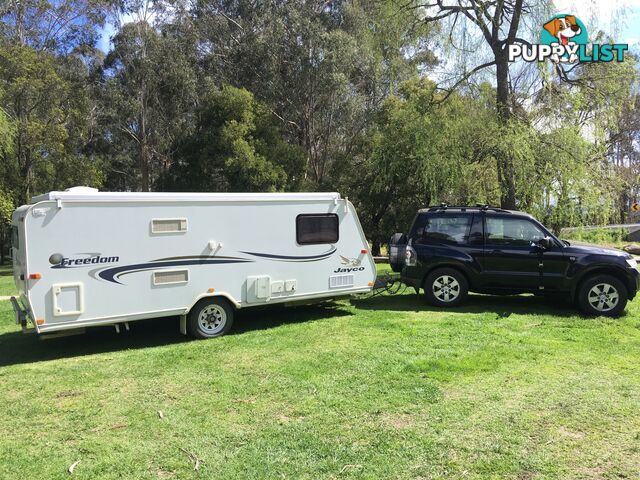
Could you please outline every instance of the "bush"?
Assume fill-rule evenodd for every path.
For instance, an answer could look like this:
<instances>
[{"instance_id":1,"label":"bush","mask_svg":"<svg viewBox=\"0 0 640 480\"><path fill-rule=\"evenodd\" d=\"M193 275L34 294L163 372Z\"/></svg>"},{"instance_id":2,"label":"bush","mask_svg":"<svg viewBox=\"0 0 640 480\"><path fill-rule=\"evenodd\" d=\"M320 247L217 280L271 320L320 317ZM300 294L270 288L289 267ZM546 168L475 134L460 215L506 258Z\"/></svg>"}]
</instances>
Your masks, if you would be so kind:
<instances>
[{"instance_id":1,"label":"bush","mask_svg":"<svg viewBox=\"0 0 640 480\"><path fill-rule=\"evenodd\" d=\"M611 244L620 243L625 241L629 233L625 228L612 228L610 229L600 228L594 229L579 229L563 232L561 236L564 239L596 244Z\"/></svg>"}]
</instances>

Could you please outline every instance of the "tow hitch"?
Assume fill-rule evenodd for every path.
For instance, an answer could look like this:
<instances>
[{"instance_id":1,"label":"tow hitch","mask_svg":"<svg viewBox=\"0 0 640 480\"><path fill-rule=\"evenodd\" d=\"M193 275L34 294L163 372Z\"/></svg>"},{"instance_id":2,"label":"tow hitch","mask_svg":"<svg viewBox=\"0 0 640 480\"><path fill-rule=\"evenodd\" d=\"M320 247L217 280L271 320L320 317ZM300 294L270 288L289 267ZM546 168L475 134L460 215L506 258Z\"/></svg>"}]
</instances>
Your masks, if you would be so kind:
<instances>
[{"instance_id":1,"label":"tow hitch","mask_svg":"<svg viewBox=\"0 0 640 480\"><path fill-rule=\"evenodd\" d=\"M15 318L16 324L20 325L23 333L30 333L35 331L35 329L31 329L27 328L28 321L27 312L22 309L17 299L13 295L10 299L15 314Z\"/></svg>"},{"instance_id":2,"label":"tow hitch","mask_svg":"<svg viewBox=\"0 0 640 480\"><path fill-rule=\"evenodd\" d=\"M385 294L386 295L390 295L403 294L407 287L401 282L399 274L384 274L377 277L371 294L367 297L372 297Z\"/></svg>"}]
</instances>

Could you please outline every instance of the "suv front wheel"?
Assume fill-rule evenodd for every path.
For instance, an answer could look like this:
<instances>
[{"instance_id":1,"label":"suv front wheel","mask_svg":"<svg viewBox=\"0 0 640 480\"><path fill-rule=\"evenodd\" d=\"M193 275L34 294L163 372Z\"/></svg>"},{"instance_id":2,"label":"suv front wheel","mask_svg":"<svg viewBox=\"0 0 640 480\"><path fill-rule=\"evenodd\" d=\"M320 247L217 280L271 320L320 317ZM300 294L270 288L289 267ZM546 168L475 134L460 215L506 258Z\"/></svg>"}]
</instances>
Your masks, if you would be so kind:
<instances>
[{"instance_id":1,"label":"suv front wheel","mask_svg":"<svg viewBox=\"0 0 640 480\"><path fill-rule=\"evenodd\" d=\"M445 268L433 270L426 278L423 286L428 303L434 306L441 307L453 307L462 303L466 298L468 294L468 283L464 275L455 269Z\"/></svg>"},{"instance_id":2,"label":"suv front wheel","mask_svg":"<svg viewBox=\"0 0 640 480\"><path fill-rule=\"evenodd\" d=\"M578 293L578 303L581 309L587 314L593 316L601 315L611 317L616 317L621 315L627 303L628 292L623 283L615 277L608 275L595 275L585 280L582 284Z\"/></svg>"}]
</instances>

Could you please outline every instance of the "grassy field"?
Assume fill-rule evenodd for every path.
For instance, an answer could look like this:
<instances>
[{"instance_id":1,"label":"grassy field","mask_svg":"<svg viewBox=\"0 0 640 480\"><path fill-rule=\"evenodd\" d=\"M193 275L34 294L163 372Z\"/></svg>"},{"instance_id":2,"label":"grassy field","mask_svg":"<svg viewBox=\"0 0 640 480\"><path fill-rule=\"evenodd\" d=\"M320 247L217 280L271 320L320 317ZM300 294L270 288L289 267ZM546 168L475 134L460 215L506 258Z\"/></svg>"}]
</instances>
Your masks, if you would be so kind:
<instances>
[{"instance_id":1,"label":"grassy field","mask_svg":"<svg viewBox=\"0 0 640 480\"><path fill-rule=\"evenodd\" d=\"M564 479L636 478L640 477L640 301L633 302L621 320L583 319L567 306L546 304L532 297L498 298L474 295L466 306L451 311L430 309L413 292L397 297L384 296L338 303L333 306L247 312L238 319L232 335L209 341L192 341L178 334L175 318L133 323L131 332L118 335L110 328L93 329L83 336L44 341L19 332L7 301L0 303L0 478L69 478L68 467L79 460L71 478L138 478L303 479L461 478Z\"/></svg>"},{"instance_id":2,"label":"grassy field","mask_svg":"<svg viewBox=\"0 0 640 480\"><path fill-rule=\"evenodd\" d=\"M13 278L11 266L0 266L0 296L7 296L16 294L14 281Z\"/></svg>"}]
</instances>

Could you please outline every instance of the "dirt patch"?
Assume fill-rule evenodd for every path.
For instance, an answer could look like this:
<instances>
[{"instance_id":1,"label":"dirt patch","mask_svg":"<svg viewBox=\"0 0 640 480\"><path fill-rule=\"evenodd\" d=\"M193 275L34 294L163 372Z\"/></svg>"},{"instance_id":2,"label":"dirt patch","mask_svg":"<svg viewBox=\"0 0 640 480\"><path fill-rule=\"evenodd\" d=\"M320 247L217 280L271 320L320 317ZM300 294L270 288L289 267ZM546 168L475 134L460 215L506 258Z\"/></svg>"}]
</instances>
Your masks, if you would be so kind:
<instances>
[{"instance_id":1,"label":"dirt patch","mask_svg":"<svg viewBox=\"0 0 640 480\"><path fill-rule=\"evenodd\" d=\"M382 422L387 426L397 429L404 429L413 428L416 423L414 416L409 414L403 413L398 413L394 414L383 414L381 417Z\"/></svg>"},{"instance_id":2,"label":"dirt patch","mask_svg":"<svg viewBox=\"0 0 640 480\"><path fill-rule=\"evenodd\" d=\"M55 395L55 398L69 398L76 397L81 395L81 392L72 390L65 390L60 392Z\"/></svg>"},{"instance_id":3,"label":"dirt patch","mask_svg":"<svg viewBox=\"0 0 640 480\"><path fill-rule=\"evenodd\" d=\"M559 434L563 437L575 440L579 440L584 438L585 434L582 432L577 431L573 431L563 426L561 426L558 430Z\"/></svg>"},{"instance_id":4,"label":"dirt patch","mask_svg":"<svg viewBox=\"0 0 640 480\"><path fill-rule=\"evenodd\" d=\"M176 477L176 473L173 471L164 470L160 468L156 468L156 474L157 478L163 479L174 478Z\"/></svg>"}]
</instances>

